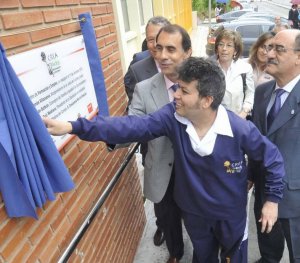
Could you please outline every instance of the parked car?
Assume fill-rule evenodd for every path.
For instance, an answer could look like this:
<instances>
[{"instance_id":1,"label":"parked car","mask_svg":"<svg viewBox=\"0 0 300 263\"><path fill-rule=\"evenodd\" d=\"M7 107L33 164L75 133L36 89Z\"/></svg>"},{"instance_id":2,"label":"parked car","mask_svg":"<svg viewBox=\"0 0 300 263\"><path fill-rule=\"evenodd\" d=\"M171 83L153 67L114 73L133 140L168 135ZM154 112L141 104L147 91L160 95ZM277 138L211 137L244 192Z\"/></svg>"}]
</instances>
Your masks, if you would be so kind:
<instances>
[{"instance_id":1,"label":"parked car","mask_svg":"<svg viewBox=\"0 0 300 263\"><path fill-rule=\"evenodd\" d=\"M274 23L270 21L261 19L252 19L250 20L235 20L230 22L226 22L221 24L217 24L211 27L210 31L207 38L206 51L207 56L211 56L215 54L215 42L216 38L221 31L225 29L228 29L236 31L240 33L243 41L243 50L242 57L249 57L249 51L252 45L263 32L271 31L274 26Z\"/></svg>"},{"instance_id":2,"label":"parked car","mask_svg":"<svg viewBox=\"0 0 300 263\"><path fill-rule=\"evenodd\" d=\"M246 13L242 15L237 19L241 20L240 19L246 20L244 19L250 19L254 18L265 19L270 21L275 22L275 18L276 16L274 15L262 12L252 12L250 13ZM281 17L280 19L282 24L289 24L288 19Z\"/></svg>"},{"instance_id":3,"label":"parked car","mask_svg":"<svg viewBox=\"0 0 300 263\"><path fill-rule=\"evenodd\" d=\"M231 21L236 19L242 15L249 12L254 12L253 9L240 9L242 10L231 11L223 14L216 17L216 22L218 23Z\"/></svg>"}]
</instances>

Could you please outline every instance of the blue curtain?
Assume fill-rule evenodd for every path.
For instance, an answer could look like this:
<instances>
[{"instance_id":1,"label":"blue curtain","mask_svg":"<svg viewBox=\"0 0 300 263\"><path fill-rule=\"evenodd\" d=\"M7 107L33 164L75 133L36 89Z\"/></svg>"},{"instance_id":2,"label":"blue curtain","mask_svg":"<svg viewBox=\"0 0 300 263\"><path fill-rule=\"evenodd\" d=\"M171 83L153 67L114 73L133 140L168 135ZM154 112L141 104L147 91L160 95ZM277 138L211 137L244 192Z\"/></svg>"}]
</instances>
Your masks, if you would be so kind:
<instances>
[{"instance_id":1,"label":"blue curtain","mask_svg":"<svg viewBox=\"0 0 300 263\"><path fill-rule=\"evenodd\" d=\"M91 73L96 95L97 99L98 106L99 112L98 114L102 116L109 116L109 111L105 84L104 77L102 69L100 54L99 55L98 48L94 28L92 22L92 16L88 13L84 13L79 15L81 29L84 40Z\"/></svg>"},{"instance_id":2,"label":"blue curtain","mask_svg":"<svg viewBox=\"0 0 300 263\"><path fill-rule=\"evenodd\" d=\"M54 200L56 192L65 192L74 188L74 184L66 167L45 127L39 115L27 94L6 57L5 52L0 43L0 190L8 216L13 217L31 216L37 219L36 207L42 207L47 200Z\"/></svg>"}]
</instances>

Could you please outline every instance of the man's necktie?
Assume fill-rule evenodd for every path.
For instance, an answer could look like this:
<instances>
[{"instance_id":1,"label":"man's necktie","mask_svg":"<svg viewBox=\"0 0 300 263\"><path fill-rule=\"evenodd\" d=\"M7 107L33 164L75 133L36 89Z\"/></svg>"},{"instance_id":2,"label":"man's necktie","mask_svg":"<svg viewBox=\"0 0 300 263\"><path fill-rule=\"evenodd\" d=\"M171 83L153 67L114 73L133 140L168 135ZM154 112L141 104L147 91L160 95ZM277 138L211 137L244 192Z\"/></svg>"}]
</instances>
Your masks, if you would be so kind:
<instances>
[{"instance_id":1,"label":"man's necktie","mask_svg":"<svg viewBox=\"0 0 300 263\"><path fill-rule=\"evenodd\" d=\"M267 119L267 123L268 131L271 125L278 113L281 107L281 102L280 98L281 96L285 91L286 90L280 88L275 90L275 99L274 103L271 108L268 114Z\"/></svg>"},{"instance_id":2,"label":"man's necktie","mask_svg":"<svg viewBox=\"0 0 300 263\"><path fill-rule=\"evenodd\" d=\"M178 84L176 83L174 84L169 88L172 89L175 93L178 88Z\"/></svg>"}]
</instances>

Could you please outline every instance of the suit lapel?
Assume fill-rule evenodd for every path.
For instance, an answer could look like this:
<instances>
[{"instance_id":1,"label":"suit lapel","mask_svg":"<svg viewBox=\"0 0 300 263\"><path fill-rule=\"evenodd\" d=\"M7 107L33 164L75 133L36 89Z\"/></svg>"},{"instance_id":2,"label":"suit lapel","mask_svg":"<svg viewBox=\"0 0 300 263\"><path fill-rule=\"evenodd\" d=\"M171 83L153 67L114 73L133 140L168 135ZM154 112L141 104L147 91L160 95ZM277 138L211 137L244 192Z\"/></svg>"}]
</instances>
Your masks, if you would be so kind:
<instances>
[{"instance_id":1,"label":"suit lapel","mask_svg":"<svg viewBox=\"0 0 300 263\"><path fill-rule=\"evenodd\" d=\"M256 104L256 106L258 109L257 111L259 116L258 117L260 127L263 134L267 134L267 112L266 114L268 104L270 100L272 93L275 87L275 81L272 81L269 86L268 86L265 88L261 98L260 97L260 102Z\"/></svg>"},{"instance_id":2,"label":"suit lapel","mask_svg":"<svg viewBox=\"0 0 300 263\"><path fill-rule=\"evenodd\" d=\"M273 133L281 127L288 121L300 112L300 81L299 81L288 96L282 107L273 122L268 132L268 136L269 135Z\"/></svg>"},{"instance_id":3,"label":"suit lapel","mask_svg":"<svg viewBox=\"0 0 300 263\"><path fill-rule=\"evenodd\" d=\"M165 81L162 73L158 73L160 74L157 74L157 78L154 78L152 82L153 88L152 87L151 92L155 105L156 103L157 109L159 109L168 103L169 103L169 98L168 93L166 87Z\"/></svg>"},{"instance_id":4,"label":"suit lapel","mask_svg":"<svg viewBox=\"0 0 300 263\"><path fill-rule=\"evenodd\" d=\"M147 61L148 59L147 64L149 64L146 69L146 72L150 73L154 75L154 74L158 73L157 67L153 58L151 57L147 58Z\"/></svg>"}]
</instances>

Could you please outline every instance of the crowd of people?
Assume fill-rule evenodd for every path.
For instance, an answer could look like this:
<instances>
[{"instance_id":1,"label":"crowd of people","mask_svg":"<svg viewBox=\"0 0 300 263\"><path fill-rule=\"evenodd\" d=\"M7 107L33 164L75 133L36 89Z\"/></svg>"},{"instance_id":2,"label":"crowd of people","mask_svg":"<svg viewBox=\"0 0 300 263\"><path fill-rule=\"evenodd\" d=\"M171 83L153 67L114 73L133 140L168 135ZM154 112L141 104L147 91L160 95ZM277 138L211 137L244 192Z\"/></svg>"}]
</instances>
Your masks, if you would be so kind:
<instances>
[{"instance_id":1,"label":"crowd of people","mask_svg":"<svg viewBox=\"0 0 300 263\"><path fill-rule=\"evenodd\" d=\"M152 17L146 25L146 41L148 50L135 55L126 75L124 81L129 100L127 117L97 117L90 121L81 117L76 121L66 122L45 118L45 124L50 134L57 135L72 133L87 141L105 141L111 146L132 142L148 142L144 155L144 195L153 202L157 223L157 229L154 235L154 244L160 246L165 239L170 256L167 263L179 262L183 255L182 219L194 247L193 263L209 263L220 262L247 263L247 213L248 190L255 186L255 203L254 207L261 263L280 262L286 241L289 252L290 262L300 262L300 160L300 56L300 31L293 29L284 29L262 34L251 48L249 58L241 58L243 46L241 36L236 31L224 30L216 37L215 56L208 58L192 57L191 40L186 30L179 25L171 24L164 17Z\"/></svg>"}]
</instances>

